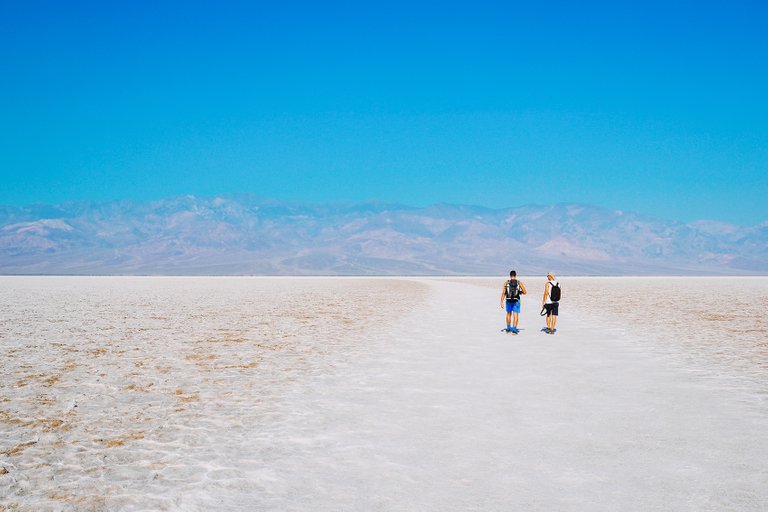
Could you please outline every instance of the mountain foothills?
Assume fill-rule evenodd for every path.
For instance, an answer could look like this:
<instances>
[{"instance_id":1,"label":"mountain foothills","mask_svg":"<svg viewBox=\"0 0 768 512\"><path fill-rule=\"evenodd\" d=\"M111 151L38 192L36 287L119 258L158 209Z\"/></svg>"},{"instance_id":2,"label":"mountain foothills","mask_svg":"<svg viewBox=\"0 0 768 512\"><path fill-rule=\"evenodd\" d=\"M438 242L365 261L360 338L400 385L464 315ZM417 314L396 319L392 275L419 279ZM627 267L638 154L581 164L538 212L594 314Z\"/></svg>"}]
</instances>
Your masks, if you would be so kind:
<instances>
[{"instance_id":1,"label":"mountain foothills","mask_svg":"<svg viewBox=\"0 0 768 512\"><path fill-rule=\"evenodd\" d=\"M768 222L750 228L708 221L685 224L638 214L576 204L532 205L500 209L443 204L421 208L375 202L308 204L257 199L249 196L232 196L209 199L185 196L150 202L84 202L23 207L0 207L0 274L148 274L373 275L435 275L456 274L503 275L512 267L524 274L541 273L551 269L563 274L768 274Z\"/></svg>"}]
</instances>

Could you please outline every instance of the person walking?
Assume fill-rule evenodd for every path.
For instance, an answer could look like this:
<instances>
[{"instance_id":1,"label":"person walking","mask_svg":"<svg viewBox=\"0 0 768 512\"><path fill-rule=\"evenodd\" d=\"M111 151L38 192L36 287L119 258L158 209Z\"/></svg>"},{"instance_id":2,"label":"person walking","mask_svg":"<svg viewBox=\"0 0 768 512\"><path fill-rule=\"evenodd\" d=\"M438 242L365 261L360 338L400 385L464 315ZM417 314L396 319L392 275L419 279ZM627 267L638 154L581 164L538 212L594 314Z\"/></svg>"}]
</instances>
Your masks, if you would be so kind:
<instances>
[{"instance_id":1,"label":"person walking","mask_svg":"<svg viewBox=\"0 0 768 512\"><path fill-rule=\"evenodd\" d=\"M547 323L546 333L553 334L556 332L556 324L558 315L559 303L561 296L561 290L559 282L555 278L552 272L547 273L547 280L545 287L542 303L546 313L546 325Z\"/></svg>"},{"instance_id":2,"label":"person walking","mask_svg":"<svg viewBox=\"0 0 768 512\"><path fill-rule=\"evenodd\" d=\"M501 331L511 332L515 334L519 333L518 326L520 307L520 300L521 296L527 293L524 283L517 279L515 269L510 272L510 279L506 281L502 290L500 302L501 308L506 310L506 328Z\"/></svg>"}]
</instances>

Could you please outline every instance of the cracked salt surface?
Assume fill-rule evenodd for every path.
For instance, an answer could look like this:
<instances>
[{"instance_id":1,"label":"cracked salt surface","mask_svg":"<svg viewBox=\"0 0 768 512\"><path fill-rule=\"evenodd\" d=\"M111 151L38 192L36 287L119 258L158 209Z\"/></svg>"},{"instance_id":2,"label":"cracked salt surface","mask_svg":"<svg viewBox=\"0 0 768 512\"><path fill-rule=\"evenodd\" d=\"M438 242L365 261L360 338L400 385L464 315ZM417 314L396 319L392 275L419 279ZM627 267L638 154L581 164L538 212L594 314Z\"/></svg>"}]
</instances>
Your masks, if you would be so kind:
<instances>
[{"instance_id":1,"label":"cracked salt surface","mask_svg":"<svg viewBox=\"0 0 768 512\"><path fill-rule=\"evenodd\" d=\"M656 303L640 300L651 286L656 296L675 295L678 284L644 278L602 281L583 278L564 285L563 313L556 336L540 333L537 283L526 281L531 292L524 300L520 336L498 333L503 314L497 309L501 280L350 278L74 278L0 277L0 348L3 352L0 396L0 488L0 509L24 510L765 510L768 502L768 453L764 332L758 309L768 295L768 280L724 280L724 289L757 298L754 316L721 300L718 315L744 315L744 326L696 340L683 320L673 329L653 328L655 338L630 329L639 318L648 319ZM618 292L637 302L606 311L604 298ZM730 356L712 358L714 345Z\"/></svg>"}]
</instances>

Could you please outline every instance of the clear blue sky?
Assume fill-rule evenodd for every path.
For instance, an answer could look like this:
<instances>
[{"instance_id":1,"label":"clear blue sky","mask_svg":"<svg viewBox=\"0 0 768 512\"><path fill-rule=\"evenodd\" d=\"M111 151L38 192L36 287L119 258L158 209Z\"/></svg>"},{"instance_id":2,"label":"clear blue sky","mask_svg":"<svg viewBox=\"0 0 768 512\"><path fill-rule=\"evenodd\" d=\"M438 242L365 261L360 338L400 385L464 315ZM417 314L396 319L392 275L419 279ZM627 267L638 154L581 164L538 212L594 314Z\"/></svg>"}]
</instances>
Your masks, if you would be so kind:
<instances>
[{"instance_id":1,"label":"clear blue sky","mask_svg":"<svg viewBox=\"0 0 768 512\"><path fill-rule=\"evenodd\" d=\"M316 201L377 199L417 205L446 202L502 207L529 203L580 202L686 220L707 218L749 225L768 220L768 10L767 2L429 2L59 2L18 1L0 5L0 204L15 205L73 200L152 199L188 193L203 196L242 192L268 197Z\"/></svg>"}]
</instances>

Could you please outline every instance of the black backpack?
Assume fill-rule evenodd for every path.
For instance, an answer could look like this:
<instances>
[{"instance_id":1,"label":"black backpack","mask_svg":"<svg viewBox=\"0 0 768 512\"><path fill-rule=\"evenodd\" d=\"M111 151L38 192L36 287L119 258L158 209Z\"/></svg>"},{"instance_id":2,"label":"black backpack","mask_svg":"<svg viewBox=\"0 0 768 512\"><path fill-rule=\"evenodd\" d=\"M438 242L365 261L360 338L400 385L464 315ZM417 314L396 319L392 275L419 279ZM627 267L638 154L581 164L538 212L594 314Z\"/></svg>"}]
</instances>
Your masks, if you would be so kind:
<instances>
[{"instance_id":1,"label":"black backpack","mask_svg":"<svg viewBox=\"0 0 768 512\"><path fill-rule=\"evenodd\" d=\"M561 296L561 289L559 285L559 284L550 283L551 290L550 291L550 300L553 302L557 302L560 300Z\"/></svg>"},{"instance_id":2,"label":"black backpack","mask_svg":"<svg viewBox=\"0 0 768 512\"><path fill-rule=\"evenodd\" d=\"M516 301L520 299L520 289L518 281L515 279L509 279L506 284L506 300Z\"/></svg>"}]
</instances>

